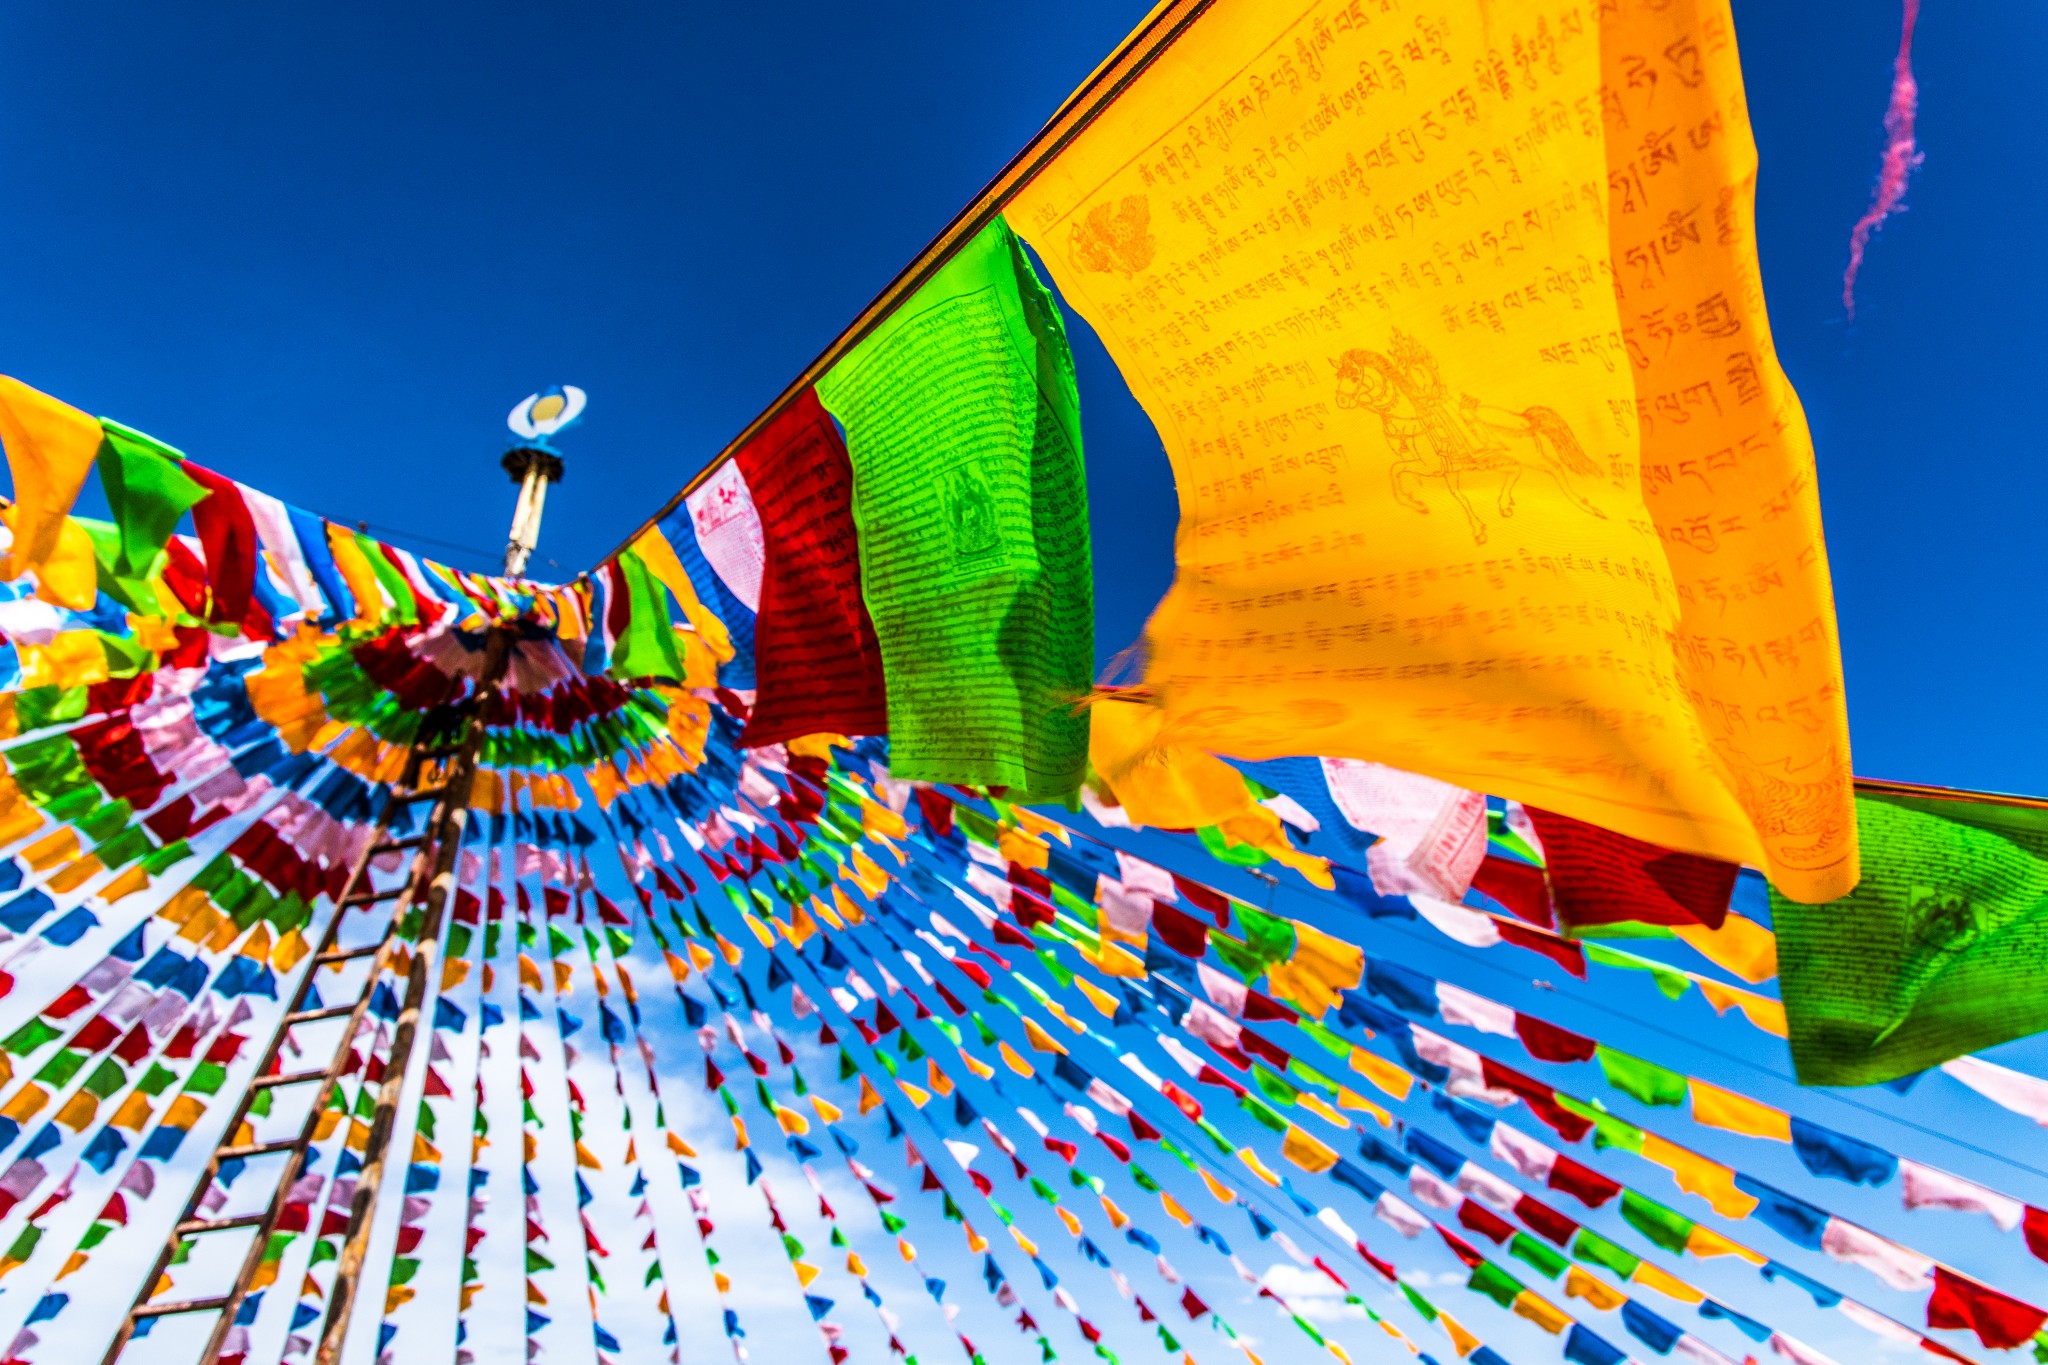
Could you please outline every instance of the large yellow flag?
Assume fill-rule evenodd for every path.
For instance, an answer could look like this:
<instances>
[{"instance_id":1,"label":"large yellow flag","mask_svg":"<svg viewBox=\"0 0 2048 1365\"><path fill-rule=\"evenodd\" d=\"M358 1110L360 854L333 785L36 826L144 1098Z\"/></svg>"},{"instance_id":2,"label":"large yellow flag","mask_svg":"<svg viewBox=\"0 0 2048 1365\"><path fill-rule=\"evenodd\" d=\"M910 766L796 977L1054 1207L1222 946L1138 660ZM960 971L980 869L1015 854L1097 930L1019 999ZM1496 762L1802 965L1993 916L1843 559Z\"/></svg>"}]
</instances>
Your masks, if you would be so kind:
<instances>
[{"instance_id":1,"label":"large yellow flag","mask_svg":"<svg viewBox=\"0 0 2048 1365\"><path fill-rule=\"evenodd\" d=\"M6 518L14 536L11 550L0 558L0 576L11 580L34 570L39 576L39 597L63 606L86 611L96 602L96 570L90 536L68 515L83 483L93 467L102 438L101 424L93 417L8 376L0 375L0 438L14 486L14 503Z\"/></svg>"},{"instance_id":2,"label":"large yellow flag","mask_svg":"<svg viewBox=\"0 0 2048 1365\"><path fill-rule=\"evenodd\" d=\"M1302 753L1369 758L1536 804L1670 847L1756 864L1799 900L1840 896L1858 876L1846 717L1810 435L1770 340L1752 231L1755 160L1729 10L1720 0L1609 0L1602 6L1517 0L1219 0L1016 197L1006 216L1040 251L1069 302L1095 326L1163 435L1182 498L1175 584L1148 626L1148 684L1165 712L1158 739L1250 759Z\"/></svg>"}]
</instances>

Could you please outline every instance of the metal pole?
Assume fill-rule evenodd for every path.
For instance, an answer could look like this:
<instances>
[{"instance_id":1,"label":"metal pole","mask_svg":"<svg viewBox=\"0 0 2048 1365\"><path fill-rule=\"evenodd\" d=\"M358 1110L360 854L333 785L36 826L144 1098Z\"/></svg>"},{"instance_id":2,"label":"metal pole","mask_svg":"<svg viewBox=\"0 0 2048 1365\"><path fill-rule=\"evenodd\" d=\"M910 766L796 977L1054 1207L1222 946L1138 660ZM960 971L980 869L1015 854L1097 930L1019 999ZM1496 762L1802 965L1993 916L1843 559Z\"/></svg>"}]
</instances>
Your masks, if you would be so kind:
<instances>
[{"instance_id":1,"label":"metal pole","mask_svg":"<svg viewBox=\"0 0 2048 1365\"><path fill-rule=\"evenodd\" d=\"M546 479L538 461L530 463L522 479L506 551L504 571L508 577L517 577L523 574L529 556L537 544L541 505L545 497Z\"/></svg>"}]
</instances>

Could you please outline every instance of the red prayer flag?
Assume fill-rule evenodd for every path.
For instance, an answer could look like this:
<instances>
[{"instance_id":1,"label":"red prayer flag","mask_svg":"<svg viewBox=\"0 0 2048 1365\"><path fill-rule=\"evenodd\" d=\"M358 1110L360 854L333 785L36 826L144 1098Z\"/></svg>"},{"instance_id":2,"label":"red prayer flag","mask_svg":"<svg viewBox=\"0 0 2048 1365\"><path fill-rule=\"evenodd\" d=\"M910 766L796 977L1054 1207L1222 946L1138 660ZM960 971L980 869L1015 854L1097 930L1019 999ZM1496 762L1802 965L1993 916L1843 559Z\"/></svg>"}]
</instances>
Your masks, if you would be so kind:
<instances>
[{"instance_id":1,"label":"red prayer flag","mask_svg":"<svg viewBox=\"0 0 2048 1365\"><path fill-rule=\"evenodd\" d=\"M1492 898L1521 919L1546 928L1556 927L1544 870L1540 867L1489 854L1483 860L1471 883L1472 888Z\"/></svg>"},{"instance_id":2,"label":"red prayer flag","mask_svg":"<svg viewBox=\"0 0 2048 1365\"><path fill-rule=\"evenodd\" d=\"M1220 893L1173 872L1172 878L1178 893L1190 904L1211 914L1218 928L1227 928L1229 924L1229 899Z\"/></svg>"},{"instance_id":3,"label":"red prayer flag","mask_svg":"<svg viewBox=\"0 0 2048 1365\"><path fill-rule=\"evenodd\" d=\"M192 507L192 516L205 556L207 582L211 590L211 619L240 625L249 614L258 564L258 537L252 515L234 482L187 459L181 467L184 473L209 491L207 496Z\"/></svg>"},{"instance_id":4,"label":"red prayer flag","mask_svg":"<svg viewBox=\"0 0 2048 1365\"><path fill-rule=\"evenodd\" d=\"M1567 1246L1579 1227L1578 1223L1530 1196L1524 1195L1519 1198L1515 1207L1515 1215L1539 1235L1559 1246Z\"/></svg>"},{"instance_id":5,"label":"red prayer flag","mask_svg":"<svg viewBox=\"0 0 2048 1365\"><path fill-rule=\"evenodd\" d=\"M887 709L881 651L862 593L857 531L851 513L852 471L839 428L808 388L736 454L763 529L764 565L756 633L757 694L740 743L751 748L822 731L855 735L887 734Z\"/></svg>"},{"instance_id":6,"label":"red prayer flag","mask_svg":"<svg viewBox=\"0 0 2048 1365\"><path fill-rule=\"evenodd\" d=\"M1531 1056L1543 1061L1561 1063L1589 1061L1595 1057L1597 1045L1593 1040L1544 1021L1517 1012L1516 1033Z\"/></svg>"},{"instance_id":7,"label":"red prayer flag","mask_svg":"<svg viewBox=\"0 0 2048 1365\"><path fill-rule=\"evenodd\" d=\"M1552 1166L1547 1182L1549 1187L1572 1195L1588 1207L1597 1208L1621 1192L1621 1185L1607 1177L1582 1165L1568 1157L1560 1155Z\"/></svg>"},{"instance_id":8,"label":"red prayer flag","mask_svg":"<svg viewBox=\"0 0 2048 1365\"><path fill-rule=\"evenodd\" d=\"M1934 1291L1926 1306L1929 1327L1973 1330L1984 1345L1992 1349L2010 1349L2024 1344L2048 1322L2047 1312L1936 1265Z\"/></svg>"},{"instance_id":9,"label":"red prayer flag","mask_svg":"<svg viewBox=\"0 0 2048 1365\"><path fill-rule=\"evenodd\" d=\"M1570 818L1530 807L1528 811L1544 846L1553 903L1561 926L1569 928L1630 922L1669 926L1704 925L1714 930L1723 926L1738 869L1734 863L1678 852Z\"/></svg>"},{"instance_id":10,"label":"red prayer flag","mask_svg":"<svg viewBox=\"0 0 2048 1365\"><path fill-rule=\"evenodd\" d=\"M1206 954L1208 925L1171 905L1154 902L1150 928L1168 947L1185 956L1199 961Z\"/></svg>"},{"instance_id":11,"label":"red prayer flag","mask_svg":"<svg viewBox=\"0 0 2048 1365\"><path fill-rule=\"evenodd\" d=\"M1498 1214L1468 1198L1461 1203L1457 1216L1461 1225L1487 1238L1498 1245L1507 1243L1515 1233L1515 1228Z\"/></svg>"},{"instance_id":12,"label":"red prayer flag","mask_svg":"<svg viewBox=\"0 0 2048 1365\"><path fill-rule=\"evenodd\" d=\"M1588 977L1584 951L1579 944L1560 939L1552 934L1512 922L1497 919L1496 923L1503 941L1541 954L1551 959L1573 976L1582 980Z\"/></svg>"}]
</instances>

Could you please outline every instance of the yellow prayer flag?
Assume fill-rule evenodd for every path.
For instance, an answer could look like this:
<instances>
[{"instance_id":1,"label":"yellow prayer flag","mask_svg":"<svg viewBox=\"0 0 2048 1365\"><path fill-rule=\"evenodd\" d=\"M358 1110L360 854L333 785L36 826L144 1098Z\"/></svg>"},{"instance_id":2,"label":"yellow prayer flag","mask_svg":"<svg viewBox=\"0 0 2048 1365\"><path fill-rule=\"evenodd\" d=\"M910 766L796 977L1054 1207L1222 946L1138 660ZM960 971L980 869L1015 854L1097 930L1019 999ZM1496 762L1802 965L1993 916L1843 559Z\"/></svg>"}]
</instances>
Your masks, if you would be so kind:
<instances>
[{"instance_id":1,"label":"yellow prayer flag","mask_svg":"<svg viewBox=\"0 0 2048 1365\"><path fill-rule=\"evenodd\" d=\"M1329 1169L1338 1158L1338 1153L1306 1131L1290 1124L1284 1136L1281 1152L1285 1159L1305 1170L1316 1173Z\"/></svg>"},{"instance_id":2,"label":"yellow prayer flag","mask_svg":"<svg viewBox=\"0 0 2048 1365\"><path fill-rule=\"evenodd\" d=\"M672 546L659 528L651 526L632 543L630 549L675 598L695 633L703 639L720 662L734 658L734 650L728 629L720 618L703 604Z\"/></svg>"},{"instance_id":3,"label":"yellow prayer flag","mask_svg":"<svg viewBox=\"0 0 2048 1365\"><path fill-rule=\"evenodd\" d=\"M81 1090L73 1094L55 1116L55 1121L75 1133L82 1132L93 1122L98 1110L99 1099L88 1091Z\"/></svg>"},{"instance_id":4,"label":"yellow prayer flag","mask_svg":"<svg viewBox=\"0 0 2048 1365\"><path fill-rule=\"evenodd\" d=\"M1342 1129L1348 1130L1351 1126L1349 1121L1313 1092L1304 1091L1298 1096L1297 1104L1327 1122Z\"/></svg>"},{"instance_id":5,"label":"yellow prayer flag","mask_svg":"<svg viewBox=\"0 0 2048 1365\"><path fill-rule=\"evenodd\" d=\"M112 676L105 649L98 635L89 630L72 630L59 635L44 646L22 644L18 647L21 675L16 685L21 688L87 686L108 680ZM45 569L45 586L56 582ZM77 593L76 589L58 588L59 592Z\"/></svg>"},{"instance_id":6,"label":"yellow prayer flag","mask_svg":"<svg viewBox=\"0 0 2048 1365\"><path fill-rule=\"evenodd\" d=\"M1380 1105L1344 1087L1339 1087L1338 1096L1338 1103L1341 1108L1367 1113L1383 1128L1390 1129L1393 1125L1392 1116Z\"/></svg>"},{"instance_id":7,"label":"yellow prayer flag","mask_svg":"<svg viewBox=\"0 0 2048 1365\"><path fill-rule=\"evenodd\" d=\"M1311 1017L1318 1018L1341 1003L1340 991L1358 987L1364 971L1364 953L1359 946L1340 940L1300 921L1293 921L1296 937L1296 951L1287 962L1272 964L1268 970L1268 985L1275 994L1294 1003Z\"/></svg>"},{"instance_id":8,"label":"yellow prayer flag","mask_svg":"<svg viewBox=\"0 0 2048 1365\"><path fill-rule=\"evenodd\" d=\"M1398 1101L1405 1100L1415 1079L1403 1069L1355 1045L1349 1055L1349 1068L1364 1076L1382 1091Z\"/></svg>"},{"instance_id":9,"label":"yellow prayer flag","mask_svg":"<svg viewBox=\"0 0 2048 1365\"><path fill-rule=\"evenodd\" d=\"M1512 1312L1532 1322L1551 1335L1560 1334L1573 1325L1573 1318L1531 1291L1524 1290L1512 1303Z\"/></svg>"},{"instance_id":10,"label":"yellow prayer flag","mask_svg":"<svg viewBox=\"0 0 2048 1365\"><path fill-rule=\"evenodd\" d=\"M1061 1055L1067 1055L1068 1049L1033 1020L1027 1018L1022 1021L1025 1032L1032 1047L1037 1051Z\"/></svg>"},{"instance_id":11,"label":"yellow prayer flag","mask_svg":"<svg viewBox=\"0 0 2048 1365\"><path fill-rule=\"evenodd\" d=\"M76 830L69 826L62 826L22 851L19 856L34 871L46 871L78 856L80 848Z\"/></svg>"},{"instance_id":12,"label":"yellow prayer flag","mask_svg":"<svg viewBox=\"0 0 2048 1365\"><path fill-rule=\"evenodd\" d=\"M1073 983L1096 1010L1106 1018L1114 1016L1120 1004L1117 998L1077 976Z\"/></svg>"},{"instance_id":13,"label":"yellow prayer flag","mask_svg":"<svg viewBox=\"0 0 2048 1365\"><path fill-rule=\"evenodd\" d=\"M1753 984L1770 980L1779 973L1775 937L1770 929L1731 911L1718 931L1702 925L1684 925L1675 929L1679 938L1718 966Z\"/></svg>"},{"instance_id":14,"label":"yellow prayer flag","mask_svg":"<svg viewBox=\"0 0 2048 1365\"><path fill-rule=\"evenodd\" d=\"M1717 1014L1724 1014L1731 1005L1739 1007L1753 1026L1781 1038L1788 1037L1788 1023L1782 1001L1721 984L1703 976L1694 976L1693 980Z\"/></svg>"},{"instance_id":15,"label":"yellow prayer flag","mask_svg":"<svg viewBox=\"0 0 2048 1365\"><path fill-rule=\"evenodd\" d=\"M1787 1143L1791 1142L1790 1115L1757 1101L1689 1077L1693 1119L1698 1123L1742 1134Z\"/></svg>"},{"instance_id":16,"label":"yellow prayer flag","mask_svg":"<svg viewBox=\"0 0 2048 1365\"><path fill-rule=\"evenodd\" d=\"M1639 1264L1631 1275L1631 1282L1656 1291L1672 1299L1689 1304L1698 1304L1704 1300L1704 1292L1684 1282L1645 1260Z\"/></svg>"},{"instance_id":17,"label":"yellow prayer flag","mask_svg":"<svg viewBox=\"0 0 2048 1365\"><path fill-rule=\"evenodd\" d=\"M1577 1265L1572 1265L1568 1272L1564 1287L1565 1297L1583 1299L1599 1311L1612 1311L1628 1301L1627 1296Z\"/></svg>"},{"instance_id":18,"label":"yellow prayer flag","mask_svg":"<svg viewBox=\"0 0 2048 1365\"><path fill-rule=\"evenodd\" d=\"M1687 1236L1686 1252L1702 1259L1725 1255L1732 1255L1758 1266L1766 1264L1768 1258L1762 1254L1735 1242L1703 1224L1695 1224Z\"/></svg>"},{"instance_id":19,"label":"yellow prayer flag","mask_svg":"<svg viewBox=\"0 0 2048 1365\"><path fill-rule=\"evenodd\" d=\"M44 884L47 890L60 894L74 890L105 870L105 866L95 853L86 853L66 865L51 875Z\"/></svg>"},{"instance_id":20,"label":"yellow prayer flag","mask_svg":"<svg viewBox=\"0 0 2048 1365\"><path fill-rule=\"evenodd\" d=\"M1858 870L1840 659L1809 432L1770 338L1752 229L1756 162L1727 0L1605 7L1563 21L1465 0L1395 28L1341 0L1291 8L1218 0L1017 193L1005 213L1099 335L1160 432L1182 501L1174 586L1148 623L1146 688L1159 702L1158 745L1256 759L1306 754L1368 758L1545 807L1665 846L1763 867L1788 896L1825 902L1854 886ZM1492 54L1541 51L1517 67Z\"/></svg>"},{"instance_id":21,"label":"yellow prayer flag","mask_svg":"<svg viewBox=\"0 0 2048 1365\"><path fill-rule=\"evenodd\" d=\"M1267 1185L1277 1187L1280 1182L1280 1177L1262 1162L1258 1155L1249 1147L1241 1147L1236 1154L1241 1162L1256 1176Z\"/></svg>"},{"instance_id":22,"label":"yellow prayer flag","mask_svg":"<svg viewBox=\"0 0 2048 1365\"><path fill-rule=\"evenodd\" d=\"M14 532L13 548L0 561L0 576L12 580L32 571L40 574L39 596L60 606L89 611L96 598L96 577L91 540L68 515L96 458L104 434L98 420L11 377L0 375L0 435L12 480L14 499L9 522Z\"/></svg>"},{"instance_id":23,"label":"yellow prayer flag","mask_svg":"<svg viewBox=\"0 0 2048 1365\"><path fill-rule=\"evenodd\" d=\"M347 589L354 599L357 614L353 622L364 627L375 627L383 621L385 606L384 591L354 534L346 528L327 522L326 531L330 553Z\"/></svg>"},{"instance_id":24,"label":"yellow prayer flag","mask_svg":"<svg viewBox=\"0 0 2048 1365\"><path fill-rule=\"evenodd\" d=\"M1758 1199L1735 1186L1733 1170L1651 1134L1645 1133L1641 1153L1644 1158L1669 1170L1679 1188L1702 1197L1722 1216L1737 1219L1745 1218L1757 1207Z\"/></svg>"},{"instance_id":25,"label":"yellow prayer flag","mask_svg":"<svg viewBox=\"0 0 2048 1365\"><path fill-rule=\"evenodd\" d=\"M1019 829L1006 828L999 831L997 848L1001 856L1020 865L1041 870L1047 866L1049 859L1049 848L1044 840Z\"/></svg>"},{"instance_id":26,"label":"yellow prayer flag","mask_svg":"<svg viewBox=\"0 0 2048 1365\"><path fill-rule=\"evenodd\" d=\"M110 1125L138 1133L147 1123L151 1115L151 1107L147 1097L140 1092L131 1092L109 1120Z\"/></svg>"},{"instance_id":27,"label":"yellow prayer flag","mask_svg":"<svg viewBox=\"0 0 2048 1365\"><path fill-rule=\"evenodd\" d=\"M19 1124L25 1124L48 1103L50 1097L49 1090L34 1082L29 1082L0 1108L0 1115Z\"/></svg>"}]
</instances>

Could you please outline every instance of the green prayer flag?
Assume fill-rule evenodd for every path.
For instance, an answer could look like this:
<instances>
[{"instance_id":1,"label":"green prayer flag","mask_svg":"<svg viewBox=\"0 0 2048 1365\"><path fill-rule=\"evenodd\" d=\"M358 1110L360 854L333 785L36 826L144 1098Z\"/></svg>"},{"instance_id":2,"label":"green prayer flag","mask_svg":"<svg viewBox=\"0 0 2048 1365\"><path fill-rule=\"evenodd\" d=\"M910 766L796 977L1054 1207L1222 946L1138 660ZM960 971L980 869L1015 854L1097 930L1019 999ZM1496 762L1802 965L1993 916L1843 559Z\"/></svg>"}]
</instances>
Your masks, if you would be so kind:
<instances>
[{"instance_id":1,"label":"green prayer flag","mask_svg":"<svg viewBox=\"0 0 2048 1365\"><path fill-rule=\"evenodd\" d=\"M2048 957L2048 810L1886 793L1856 797L1863 879L1849 895L1826 905L1801 905L1771 893L1783 994L1796 1073L1803 1085L1861 1086L1890 1080L2048 1028L2048 991L2042 985Z\"/></svg>"},{"instance_id":2,"label":"green prayer flag","mask_svg":"<svg viewBox=\"0 0 2048 1365\"><path fill-rule=\"evenodd\" d=\"M1291 1106L1297 1101L1300 1091L1261 1063L1254 1063L1253 1077L1259 1089L1276 1104Z\"/></svg>"},{"instance_id":3,"label":"green prayer flag","mask_svg":"<svg viewBox=\"0 0 2048 1365\"><path fill-rule=\"evenodd\" d=\"M31 1054L49 1042L63 1036L62 1032L39 1017L31 1017L28 1021L0 1042L0 1048L17 1057Z\"/></svg>"},{"instance_id":4,"label":"green prayer flag","mask_svg":"<svg viewBox=\"0 0 2048 1365\"><path fill-rule=\"evenodd\" d=\"M1644 1060L1598 1044L1595 1053L1610 1085L1648 1106L1675 1106L1684 1102L1688 1093L1688 1082L1685 1076Z\"/></svg>"},{"instance_id":5,"label":"green prayer flag","mask_svg":"<svg viewBox=\"0 0 2048 1365\"><path fill-rule=\"evenodd\" d=\"M1483 1261L1472 1268L1467 1288L1492 1299L1503 1308L1511 1308L1524 1289L1523 1285L1512 1276L1489 1261Z\"/></svg>"},{"instance_id":6,"label":"green prayer flag","mask_svg":"<svg viewBox=\"0 0 2048 1365\"><path fill-rule=\"evenodd\" d=\"M1553 1280L1565 1270L1571 1262L1554 1248L1523 1233L1517 1232L1511 1241L1508 1249L1510 1255L1530 1265L1546 1278Z\"/></svg>"},{"instance_id":7,"label":"green prayer flag","mask_svg":"<svg viewBox=\"0 0 2048 1365\"><path fill-rule=\"evenodd\" d=\"M150 574L184 513L207 496L207 490L182 470L182 452L113 420L101 418L103 438L94 463L119 536L110 567L122 578L138 580Z\"/></svg>"},{"instance_id":8,"label":"green prayer flag","mask_svg":"<svg viewBox=\"0 0 2048 1365\"><path fill-rule=\"evenodd\" d=\"M127 1083L126 1073L117 1062L110 1057L102 1060L84 1083L84 1088L103 1101Z\"/></svg>"},{"instance_id":9,"label":"green prayer flag","mask_svg":"<svg viewBox=\"0 0 2048 1365\"><path fill-rule=\"evenodd\" d=\"M73 520L85 530L92 544L95 559L97 588L122 606L136 613L153 616L165 615L162 598L153 581L145 577L124 574L121 570L122 540L121 529L116 523L73 515Z\"/></svg>"},{"instance_id":10,"label":"green prayer flag","mask_svg":"<svg viewBox=\"0 0 2048 1365\"><path fill-rule=\"evenodd\" d=\"M1267 965L1290 960L1296 951L1297 939L1293 922L1238 902L1234 907L1236 921L1245 934L1247 950Z\"/></svg>"},{"instance_id":11,"label":"green prayer flag","mask_svg":"<svg viewBox=\"0 0 2048 1365\"><path fill-rule=\"evenodd\" d=\"M1594 942L1587 942L1582 945L1587 958L1597 964L1649 973L1662 993L1671 999L1681 998L1691 987L1690 978L1682 971L1637 955L1606 947Z\"/></svg>"},{"instance_id":12,"label":"green prayer flag","mask_svg":"<svg viewBox=\"0 0 2048 1365\"><path fill-rule=\"evenodd\" d=\"M1610 1113L1596 1103L1586 1103L1558 1092L1553 1092L1554 1101L1567 1111L1592 1121L1594 1125L1593 1138L1596 1149L1617 1148L1624 1151L1641 1153L1645 1137L1642 1130Z\"/></svg>"},{"instance_id":13,"label":"green prayer flag","mask_svg":"<svg viewBox=\"0 0 2048 1365\"><path fill-rule=\"evenodd\" d=\"M417 599L405 576L376 540L359 532L350 532L377 580L393 602L391 618L401 622L414 623L421 619Z\"/></svg>"},{"instance_id":14,"label":"green prayer flag","mask_svg":"<svg viewBox=\"0 0 2048 1365\"><path fill-rule=\"evenodd\" d=\"M818 397L846 428L864 595L882 651L890 725L892 771L900 778L1008 787L1013 800L1064 800L1076 793L1086 765L1089 725L1075 705L1090 692L1093 669L1092 571L1078 399L1070 353L1056 307L1008 226L998 218L963 247L919 290L817 382Z\"/></svg>"},{"instance_id":15,"label":"green prayer flag","mask_svg":"<svg viewBox=\"0 0 2048 1365\"><path fill-rule=\"evenodd\" d=\"M1251 948L1226 934L1212 931L1209 935L1209 944L1226 966L1248 983L1256 981L1265 972L1267 961Z\"/></svg>"},{"instance_id":16,"label":"green prayer flag","mask_svg":"<svg viewBox=\"0 0 2048 1365\"><path fill-rule=\"evenodd\" d=\"M1234 842L1217 826L1206 826L1196 830L1198 839L1209 853L1218 861L1230 866L1255 867L1270 861L1271 855L1261 848L1250 843Z\"/></svg>"},{"instance_id":17,"label":"green prayer flag","mask_svg":"<svg viewBox=\"0 0 2048 1365\"><path fill-rule=\"evenodd\" d=\"M1285 1118L1252 1095L1248 1093L1239 1098L1239 1108L1263 1126L1274 1132L1283 1134L1288 1130L1289 1124Z\"/></svg>"},{"instance_id":18,"label":"green prayer flag","mask_svg":"<svg viewBox=\"0 0 2048 1365\"><path fill-rule=\"evenodd\" d=\"M1571 1249L1573 1254L1578 1260L1610 1270L1623 1280L1627 1280L1641 1263L1641 1259L1589 1229L1581 1228L1574 1238Z\"/></svg>"},{"instance_id":19,"label":"green prayer flag","mask_svg":"<svg viewBox=\"0 0 2048 1365\"><path fill-rule=\"evenodd\" d=\"M1621 1217L1654 1244L1668 1251L1681 1253L1686 1250L1690 1234L1695 1225L1692 1220L1632 1190L1624 1189L1620 1208Z\"/></svg>"}]
</instances>

